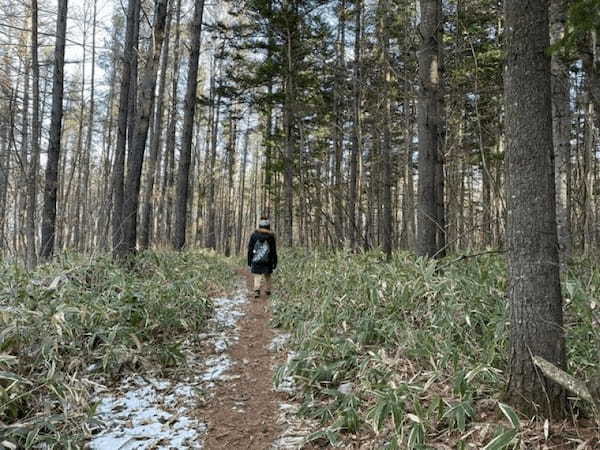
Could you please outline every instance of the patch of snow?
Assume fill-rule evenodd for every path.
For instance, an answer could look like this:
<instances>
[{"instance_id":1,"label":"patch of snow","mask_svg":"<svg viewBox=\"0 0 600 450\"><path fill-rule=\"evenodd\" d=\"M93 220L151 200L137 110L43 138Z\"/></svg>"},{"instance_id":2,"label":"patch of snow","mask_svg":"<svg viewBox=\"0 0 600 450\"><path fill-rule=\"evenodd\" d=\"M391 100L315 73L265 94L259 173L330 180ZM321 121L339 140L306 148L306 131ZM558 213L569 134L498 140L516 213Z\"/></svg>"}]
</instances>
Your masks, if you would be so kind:
<instances>
[{"instance_id":1,"label":"patch of snow","mask_svg":"<svg viewBox=\"0 0 600 450\"><path fill-rule=\"evenodd\" d=\"M269 351L274 352L280 352L286 347L287 343L291 337L291 333L282 333L284 334L279 334L274 337L268 347Z\"/></svg>"},{"instance_id":2,"label":"patch of snow","mask_svg":"<svg viewBox=\"0 0 600 450\"><path fill-rule=\"evenodd\" d=\"M246 293L241 289L235 296L214 299L215 310L206 332L198 336L197 342L208 341L212 344L217 355L204 359L198 354L195 344L189 341L182 345L189 369L201 374L179 382L151 377L146 378L139 376L125 378L114 392L109 393L102 385L97 387L98 397L97 418L102 425L102 430L90 439L89 448L93 450L106 450L171 449L175 448L202 449L202 435L206 433L207 426L193 417L192 410L197 404L199 395L214 386L214 382L237 378L225 374L233 366L233 362L225 352L238 338L237 322L244 314L240 307L246 302Z\"/></svg>"},{"instance_id":3,"label":"patch of snow","mask_svg":"<svg viewBox=\"0 0 600 450\"><path fill-rule=\"evenodd\" d=\"M284 403L279 404L279 413L277 418L277 422L283 430L279 437L272 443L272 449L279 450L297 450L302 448L306 439L318 426L316 422L299 418L297 414L300 406L297 402ZM273 389L277 392L283 392L289 394L291 398L297 393L297 388L294 378L284 373L283 377ZM288 333L284 333L275 336L272 340L268 347L269 351L274 352L279 352L285 349L287 343L292 336ZM297 355L297 353L290 351L287 356L287 363L291 362Z\"/></svg>"},{"instance_id":4,"label":"patch of snow","mask_svg":"<svg viewBox=\"0 0 600 450\"><path fill-rule=\"evenodd\" d=\"M295 393L297 389L295 381L292 377L288 375L284 375L277 386L275 386L275 392L282 392L287 393L291 395ZM289 352L287 358L286 364L288 364L296 357L297 353L295 352Z\"/></svg>"},{"instance_id":5,"label":"patch of snow","mask_svg":"<svg viewBox=\"0 0 600 450\"><path fill-rule=\"evenodd\" d=\"M279 404L279 411L277 423L282 426L284 430L280 437L273 442L272 448L278 450L296 450L302 448L307 438L317 426L317 424L307 420L299 419L297 415L299 408L299 404L285 403Z\"/></svg>"},{"instance_id":6,"label":"patch of snow","mask_svg":"<svg viewBox=\"0 0 600 450\"><path fill-rule=\"evenodd\" d=\"M226 354L222 354L215 357L207 358L206 363L207 369L201 378L204 381L215 381L223 379L223 375L233 364L230 358Z\"/></svg>"},{"instance_id":7,"label":"patch of snow","mask_svg":"<svg viewBox=\"0 0 600 450\"><path fill-rule=\"evenodd\" d=\"M194 387L184 384L172 384L166 380L145 380L139 377L125 379L118 393L103 395L97 408L99 420L104 423L105 429L93 437L88 448L99 450L120 449L124 450L185 448L196 449L202 448L199 437L206 431L206 425L188 416L195 402ZM173 400L180 406L175 412L171 407ZM173 392L166 396L166 389Z\"/></svg>"}]
</instances>

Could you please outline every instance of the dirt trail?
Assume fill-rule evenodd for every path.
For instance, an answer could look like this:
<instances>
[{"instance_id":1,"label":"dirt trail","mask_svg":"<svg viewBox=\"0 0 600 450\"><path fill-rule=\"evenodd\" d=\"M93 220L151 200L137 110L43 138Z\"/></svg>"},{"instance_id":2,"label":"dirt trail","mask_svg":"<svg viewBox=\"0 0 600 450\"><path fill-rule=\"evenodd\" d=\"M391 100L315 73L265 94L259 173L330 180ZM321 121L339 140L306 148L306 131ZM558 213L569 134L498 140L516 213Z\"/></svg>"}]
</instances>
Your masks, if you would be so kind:
<instances>
[{"instance_id":1,"label":"dirt trail","mask_svg":"<svg viewBox=\"0 0 600 450\"><path fill-rule=\"evenodd\" d=\"M231 379L225 383L217 383L210 399L199 414L208 425L208 430L204 442L204 448L211 450L216 449L270 449L281 432L277 419L279 404L286 400L286 396L273 391L272 386L273 365L277 362L273 359L283 357L267 350L274 336L273 330L269 326L271 316L268 300L263 296L259 299L249 298L244 307L245 315L238 321L239 338L227 351L234 363L228 373ZM251 278L247 272L240 269L239 273L245 278L248 285L248 292L252 292L250 284Z\"/></svg>"}]
</instances>

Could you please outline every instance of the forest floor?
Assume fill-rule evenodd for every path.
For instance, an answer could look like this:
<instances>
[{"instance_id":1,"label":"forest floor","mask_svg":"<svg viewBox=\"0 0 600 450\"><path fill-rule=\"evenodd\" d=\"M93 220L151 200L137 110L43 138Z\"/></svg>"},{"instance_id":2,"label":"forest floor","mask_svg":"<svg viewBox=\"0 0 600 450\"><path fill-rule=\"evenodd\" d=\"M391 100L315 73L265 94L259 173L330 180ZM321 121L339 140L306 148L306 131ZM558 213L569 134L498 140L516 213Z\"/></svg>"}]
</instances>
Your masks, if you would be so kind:
<instances>
[{"instance_id":1,"label":"forest floor","mask_svg":"<svg viewBox=\"0 0 600 450\"><path fill-rule=\"evenodd\" d=\"M254 299L252 295L251 276L245 271L239 270L247 284L248 300L243 306L243 314L238 323L238 338L228 351L234 363L229 371L232 382L217 384L214 395L202 411L208 426L208 430L204 444L207 449L263 449L272 448L284 449L298 448L295 444L303 440L302 431L295 433L286 419L285 410L289 408L288 395L273 390L273 371L276 366L282 363L285 356L280 350L285 337L281 339L270 326L271 315L268 299L264 294L258 299Z\"/></svg>"},{"instance_id":2,"label":"forest floor","mask_svg":"<svg viewBox=\"0 0 600 450\"><path fill-rule=\"evenodd\" d=\"M177 379L141 376L127 378L114 388L99 394L99 418L105 425L90 443L91 449L104 450L117 448L125 450L159 448L254 449L298 449L311 430L294 416L299 406L289 402L294 390L290 379L283 383L282 389L273 389L273 376L275 368L285 361L286 355L283 350L289 335L276 333L270 326L271 314L268 298L254 299L251 295L251 275L239 269L240 283L237 292L214 299L215 310L199 345L185 345L187 368Z\"/></svg>"}]
</instances>

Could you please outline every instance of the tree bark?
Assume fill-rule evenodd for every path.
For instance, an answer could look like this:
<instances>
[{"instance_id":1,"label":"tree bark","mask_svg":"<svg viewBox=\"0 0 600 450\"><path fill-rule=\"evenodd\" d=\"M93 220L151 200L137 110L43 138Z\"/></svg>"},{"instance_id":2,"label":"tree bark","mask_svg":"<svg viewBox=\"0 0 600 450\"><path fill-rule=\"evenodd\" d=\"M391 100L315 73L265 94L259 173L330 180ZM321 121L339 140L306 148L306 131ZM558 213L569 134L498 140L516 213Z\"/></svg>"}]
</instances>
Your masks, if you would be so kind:
<instances>
[{"instance_id":1,"label":"tree bark","mask_svg":"<svg viewBox=\"0 0 600 450\"><path fill-rule=\"evenodd\" d=\"M136 122L134 135L133 146L129 154L123 210L124 238L125 243L124 256L135 254L136 249L137 231L137 221L141 175L150 119L155 99L156 79L166 24L166 7L169 0L161 0L156 3L154 26L154 46L151 58L147 63L138 95L138 104L136 110Z\"/></svg>"},{"instance_id":2,"label":"tree bark","mask_svg":"<svg viewBox=\"0 0 600 450\"><path fill-rule=\"evenodd\" d=\"M215 93L215 87L214 85L215 81L213 78L213 99L216 94L216 100L213 113L215 117L212 122L211 139L211 149L209 163L208 190L207 203L208 214L206 226L206 238L205 247L212 249L217 249L216 219L215 190L215 185L216 181L215 172L217 145L217 137L219 128L221 93ZM213 76L216 77L216 72Z\"/></svg>"},{"instance_id":3,"label":"tree bark","mask_svg":"<svg viewBox=\"0 0 600 450\"><path fill-rule=\"evenodd\" d=\"M333 139L335 156L334 161L333 191L334 195L334 219L336 247L341 248L344 242L344 212L342 166L344 134L344 108L345 62L345 13L346 4L345 0L341 0L339 16L339 27L338 31L339 35L337 45L337 60L335 70L333 94L333 102L334 122Z\"/></svg>"},{"instance_id":4,"label":"tree bark","mask_svg":"<svg viewBox=\"0 0 600 450\"><path fill-rule=\"evenodd\" d=\"M249 147L250 133L249 120L246 126L243 149L243 153L240 170L239 191L239 204L238 208L237 231L236 253L241 255L243 248L242 243L243 225L245 192L246 184L246 171Z\"/></svg>"},{"instance_id":5,"label":"tree bark","mask_svg":"<svg viewBox=\"0 0 600 450\"><path fill-rule=\"evenodd\" d=\"M556 205L557 227L561 267L565 267L571 253L570 224L570 206L567 194L570 175L570 158L571 152L570 135L571 121L569 67L559 52L553 52L551 61L552 77L552 99L553 127L556 197ZM551 44L558 42L564 35L566 23L566 14L567 0L552 0L550 4L550 36Z\"/></svg>"},{"instance_id":6,"label":"tree bark","mask_svg":"<svg viewBox=\"0 0 600 450\"><path fill-rule=\"evenodd\" d=\"M538 414L558 420L565 416L567 399L565 389L538 373L532 358L540 356L563 370L566 366L555 210L555 194L552 137L551 73L549 55L548 3L544 0L532 0L526 3L516 0L505 0L505 11L507 55L505 77L506 127L508 166L507 198L508 213L507 226L509 298L510 304L510 350L509 363L510 373L506 396L509 402L526 414Z\"/></svg>"},{"instance_id":7,"label":"tree bark","mask_svg":"<svg viewBox=\"0 0 600 450\"><path fill-rule=\"evenodd\" d=\"M53 81L52 100L52 108L46 171L44 195L44 204L42 224L41 256L46 260L52 257L54 249L56 226L56 211L58 184L58 167L60 154L63 108L64 62L68 0L59 0L58 5Z\"/></svg>"},{"instance_id":8,"label":"tree bark","mask_svg":"<svg viewBox=\"0 0 600 450\"><path fill-rule=\"evenodd\" d=\"M158 164L163 126L163 103L166 86L167 71L169 56L169 40L171 27L173 8L171 8L167 21L160 74L160 80L158 92L158 101L155 110L151 143L151 152L149 156L148 166L141 217L140 240L140 249L147 249L150 244L153 204L153 197L155 181L158 176ZM182 0L178 0L178 9ZM179 16L179 10L175 13Z\"/></svg>"},{"instance_id":9,"label":"tree bark","mask_svg":"<svg viewBox=\"0 0 600 450\"><path fill-rule=\"evenodd\" d=\"M114 162L112 183L113 187L112 231L113 251L114 256L123 256L125 251L123 224L124 186L126 145L127 141L127 131L131 82L131 69L132 61L136 57L134 53L134 35L135 23L138 19L139 13L139 0L129 0L127 16L127 20L120 88L119 100L118 131Z\"/></svg>"},{"instance_id":10,"label":"tree bark","mask_svg":"<svg viewBox=\"0 0 600 450\"><path fill-rule=\"evenodd\" d=\"M196 0L191 33L192 38L189 57L188 75L184 105L184 117L182 143L178 170L176 204L175 227L173 241L174 248L180 250L185 245L186 237L186 225L189 183L189 174L196 102L198 69L204 4L204 0Z\"/></svg>"},{"instance_id":11,"label":"tree bark","mask_svg":"<svg viewBox=\"0 0 600 450\"><path fill-rule=\"evenodd\" d=\"M440 52L441 33L440 0L420 0L421 9L421 21L419 28L422 39L421 47L418 53L419 69L419 97L417 114L418 126L418 146L419 150L418 165L419 172L418 181L418 193L417 234L416 251L418 255L430 257L439 256L439 251L443 248L438 245L438 230L444 225L440 214L443 210L443 198L439 198L443 191L443 172L440 167L441 161L440 150L441 146L440 99L441 80L440 67L441 63Z\"/></svg>"},{"instance_id":12,"label":"tree bark","mask_svg":"<svg viewBox=\"0 0 600 450\"><path fill-rule=\"evenodd\" d=\"M32 25L31 38L32 78L32 120L31 155L29 167L27 190L27 220L26 231L28 244L27 247L27 265L30 270L37 265L36 238L36 223L35 223L37 203L37 179L39 170L40 156L40 126L41 128L39 109L40 94L39 83L40 75L39 71L38 50L38 0L31 0Z\"/></svg>"},{"instance_id":13,"label":"tree bark","mask_svg":"<svg viewBox=\"0 0 600 450\"><path fill-rule=\"evenodd\" d=\"M383 180L383 212L382 235L383 250L386 255L388 261L391 260L393 245L392 189L393 179L391 149L391 120L390 89L389 91L390 79L389 30L389 16L387 0L379 0L379 7L380 22L379 29L379 37L381 49L382 81L381 92L383 108L383 140L382 144Z\"/></svg>"},{"instance_id":14,"label":"tree bark","mask_svg":"<svg viewBox=\"0 0 600 450\"><path fill-rule=\"evenodd\" d=\"M360 233L357 218L357 213L359 173L359 161L362 150L362 134L361 111L362 98L361 79L361 45L362 23L362 0L356 0L355 13L354 64L352 86L352 101L353 123L352 142L350 160L350 179L348 208L350 245L353 250L357 250Z\"/></svg>"},{"instance_id":15,"label":"tree bark","mask_svg":"<svg viewBox=\"0 0 600 450\"><path fill-rule=\"evenodd\" d=\"M79 248L80 251L91 250L91 244L87 244L88 241L87 236L92 228L92 225L89 220L89 204L90 198L89 194L90 190L90 169L92 149L92 139L94 128L95 116L95 74L96 52L97 5L97 0L93 0L92 48L92 61L90 85L90 96L88 118L87 132L83 168L83 192L82 219L83 224L82 231L84 236L83 243Z\"/></svg>"}]
</instances>

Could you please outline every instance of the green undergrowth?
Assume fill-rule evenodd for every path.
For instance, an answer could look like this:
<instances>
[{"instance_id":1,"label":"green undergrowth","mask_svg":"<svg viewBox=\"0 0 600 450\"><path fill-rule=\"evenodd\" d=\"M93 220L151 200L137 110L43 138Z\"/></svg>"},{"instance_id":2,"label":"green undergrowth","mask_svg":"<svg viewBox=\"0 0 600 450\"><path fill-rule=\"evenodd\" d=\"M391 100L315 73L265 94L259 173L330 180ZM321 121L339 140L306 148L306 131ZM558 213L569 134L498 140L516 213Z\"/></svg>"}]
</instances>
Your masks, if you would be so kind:
<instances>
[{"instance_id":1,"label":"green undergrowth","mask_svg":"<svg viewBox=\"0 0 600 450\"><path fill-rule=\"evenodd\" d=\"M296 355L276 372L276 383L285 376L292 376L301 388L302 414L321 423L322 428L309 438L334 444L341 440L358 442L369 437L376 443L373 448L427 448L441 444L457 448L504 448L524 442L527 436L515 411L498 401L506 382L508 335L505 261L500 255L487 255L461 260L428 261L398 252L388 264L378 252L355 255L347 253L309 253L297 251L284 253L277 278L278 287L273 301L275 326L292 331L291 348ZM598 367L598 336L594 329L594 310L600 284L600 271L581 264L574 267L565 283L567 335L571 373L588 380Z\"/></svg>"},{"instance_id":2,"label":"green undergrowth","mask_svg":"<svg viewBox=\"0 0 600 450\"><path fill-rule=\"evenodd\" d=\"M86 433L86 424L93 414L95 405L90 397L94 383L111 383L130 373L153 373L176 370L185 364L181 346L185 339L193 340L203 328L212 311L211 297L231 288L235 278L230 264L224 258L198 251L183 252L151 251L139 255L134 266L128 270L115 263L107 255L88 258L78 255L69 255L54 263L41 266L32 273L14 265L0 264L0 437L19 448L39 447L52 448L80 448Z\"/></svg>"}]
</instances>

